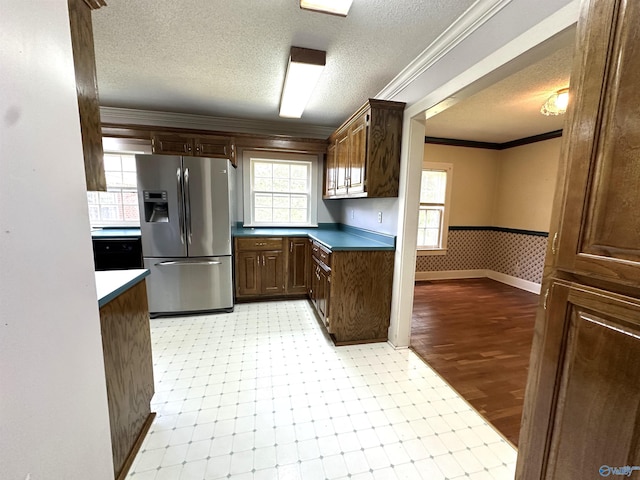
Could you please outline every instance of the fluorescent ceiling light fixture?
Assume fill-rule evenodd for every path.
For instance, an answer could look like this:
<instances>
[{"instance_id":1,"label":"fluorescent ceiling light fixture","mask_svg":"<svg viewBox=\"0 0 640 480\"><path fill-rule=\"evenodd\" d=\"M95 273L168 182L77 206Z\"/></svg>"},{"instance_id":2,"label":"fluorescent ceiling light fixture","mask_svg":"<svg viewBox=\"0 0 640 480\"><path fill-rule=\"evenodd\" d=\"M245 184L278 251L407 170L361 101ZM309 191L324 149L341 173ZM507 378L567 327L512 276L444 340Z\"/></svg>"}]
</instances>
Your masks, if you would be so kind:
<instances>
[{"instance_id":1,"label":"fluorescent ceiling light fixture","mask_svg":"<svg viewBox=\"0 0 640 480\"><path fill-rule=\"evenodd\" d=\"M569 99L569 88L564 88L551 95L543 105L541 108L541 113L547 116L554 116L566 113Z\"/></svg>"},{"instance_id":2,"label":"fluorescent ceiling light fixture","mask_svg":"<svg viewBox=\"0 0 640 480\"><path fill-rule=\"evenodd\" d=\"M353 0L300 0L300 8L310 10L342 16L347 16Z\"/></svg>"},{"instance_id":3,"label":"fluorescent ceiling light fixture","mask_svg":"<svg viewBox=\"0 0 640 480\"><path fill-rule=\"evenodd\" d=\"M290 55L281 98L279 115L282 117L295 118L300 118L307 104L324 68L326 61L326 52L318 50L307 49L298 47L291 47Z\"/></svg>"}]
</instances>

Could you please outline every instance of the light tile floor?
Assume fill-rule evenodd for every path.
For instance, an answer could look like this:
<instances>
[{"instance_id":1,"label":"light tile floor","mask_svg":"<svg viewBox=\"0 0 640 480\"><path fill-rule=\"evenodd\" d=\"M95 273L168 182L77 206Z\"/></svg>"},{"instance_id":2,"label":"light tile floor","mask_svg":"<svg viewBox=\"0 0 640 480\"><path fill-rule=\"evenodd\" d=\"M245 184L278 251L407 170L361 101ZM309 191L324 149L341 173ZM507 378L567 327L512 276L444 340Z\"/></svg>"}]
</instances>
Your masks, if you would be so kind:
<instances>
[{"instance_id":1,"label":"light tile floor","mask_svg":"<svg viewBox=\"0 0 640 480\"><path fill-rule=\"evenodd\" d=\"M226 478L237 480L318 480L473 479L514 479L516 451L438 376L409 349L396 350L386 343L336 347L327 341L306 300L240 304L229 314L151 320L156 391L151 407L158 414L129 473L128 480L196 480Z\"/></svg>"}]
</instances>

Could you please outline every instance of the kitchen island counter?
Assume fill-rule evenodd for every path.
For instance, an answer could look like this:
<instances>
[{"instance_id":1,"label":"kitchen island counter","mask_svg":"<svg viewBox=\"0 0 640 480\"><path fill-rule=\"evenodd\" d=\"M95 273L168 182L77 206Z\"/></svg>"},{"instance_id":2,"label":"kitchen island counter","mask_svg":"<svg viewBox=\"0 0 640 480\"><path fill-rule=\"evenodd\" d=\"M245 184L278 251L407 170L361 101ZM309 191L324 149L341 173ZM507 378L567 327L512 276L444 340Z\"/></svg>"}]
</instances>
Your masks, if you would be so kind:
<instances>
[{"instance_id":1,"label":"kitchen island counter","mask_svg":"<svg viewBox=\"0 0 640 480\"><path fill-rule=\"evenodd\" d=\"M95 274L98 303L100 308L141 281L150 274L148 269L131 269L129 270L118 270L96 271Z\"/></svg>"},{"instance_id":2,"label":"kitchen island counter","mask_svg":"<svg viewBox=\"0 0 640 480\"><path fill-rule=\"evenodd\" d=\"M155 414L150 411L150 402L154 392L154 386L149 317L145 279L149 274L149 270L143 269L113 270L95 272L106 383L113 457L114 476L116 480L124 479L135 456L150 426Z\"/></svg>"}]
</instances>

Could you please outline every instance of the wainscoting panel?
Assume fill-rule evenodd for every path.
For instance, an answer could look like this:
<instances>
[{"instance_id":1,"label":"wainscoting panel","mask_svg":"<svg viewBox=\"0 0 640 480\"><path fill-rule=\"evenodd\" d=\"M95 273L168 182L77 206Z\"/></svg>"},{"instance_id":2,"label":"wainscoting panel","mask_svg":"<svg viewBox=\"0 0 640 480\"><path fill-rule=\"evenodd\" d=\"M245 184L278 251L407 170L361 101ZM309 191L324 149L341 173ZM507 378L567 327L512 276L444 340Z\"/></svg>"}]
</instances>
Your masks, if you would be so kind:
<instances>
[{"instance_id":1,"label":"wainscoting panel","mask_svg":"<svg viewBox=\"0 0 640 480\"><path fill-rule=\"evenodd\" d=\"M425 272L485 270L496 272L537 284L541 283L548 236L545 232L533 232L492 227L452 227L448 233L447 253L443 255L434 255L422 256L418 253L416 264L416 274L422 278L420 274Z\"/></svg>"}]
</instances>

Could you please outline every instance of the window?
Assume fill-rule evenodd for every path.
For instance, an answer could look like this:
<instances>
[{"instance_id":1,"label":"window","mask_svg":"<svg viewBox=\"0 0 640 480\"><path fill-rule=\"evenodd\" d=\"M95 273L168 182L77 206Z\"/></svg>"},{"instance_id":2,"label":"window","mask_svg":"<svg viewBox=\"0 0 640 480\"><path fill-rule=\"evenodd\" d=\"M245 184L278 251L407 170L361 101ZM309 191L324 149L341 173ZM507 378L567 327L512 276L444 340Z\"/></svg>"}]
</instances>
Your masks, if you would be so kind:
<instances>
[{"instance_id":1,"label":"window","mask_svg":"<svg viewBox=\"0 0 640 480\"><path fill-rule=\"evenodd\" d=\"M420 203L418 221L418 233L417 244L419 250L445 250L448 226L448 216L452 165L448 164L431 163L422 171L420 197Z\"/></svg>"},{"instance_id":2,"label":"window","mask_svg":"<svg viewBox=\"0 0 640 480\"><path fill-rule=\"evenodd\" d=\"M317 157L313 155L295 154L286 154L271 152L245 151L243 155L244 183L245 197L244 222L245 226L315 226L317 222L316 218L317 202L316 195Z\"/></svg>"},{"instance_id":3,"label":"window","mask_svg":"<svg viewBox=\"0 0 640 480\"><path fill-rule=\"evenodd\" d=\"M139 221L135 153L105 153L104 162L107 187L107 192L87 192L89 207L90 222L92 226L139 226Z\"/></svg>"}]
</instances>

